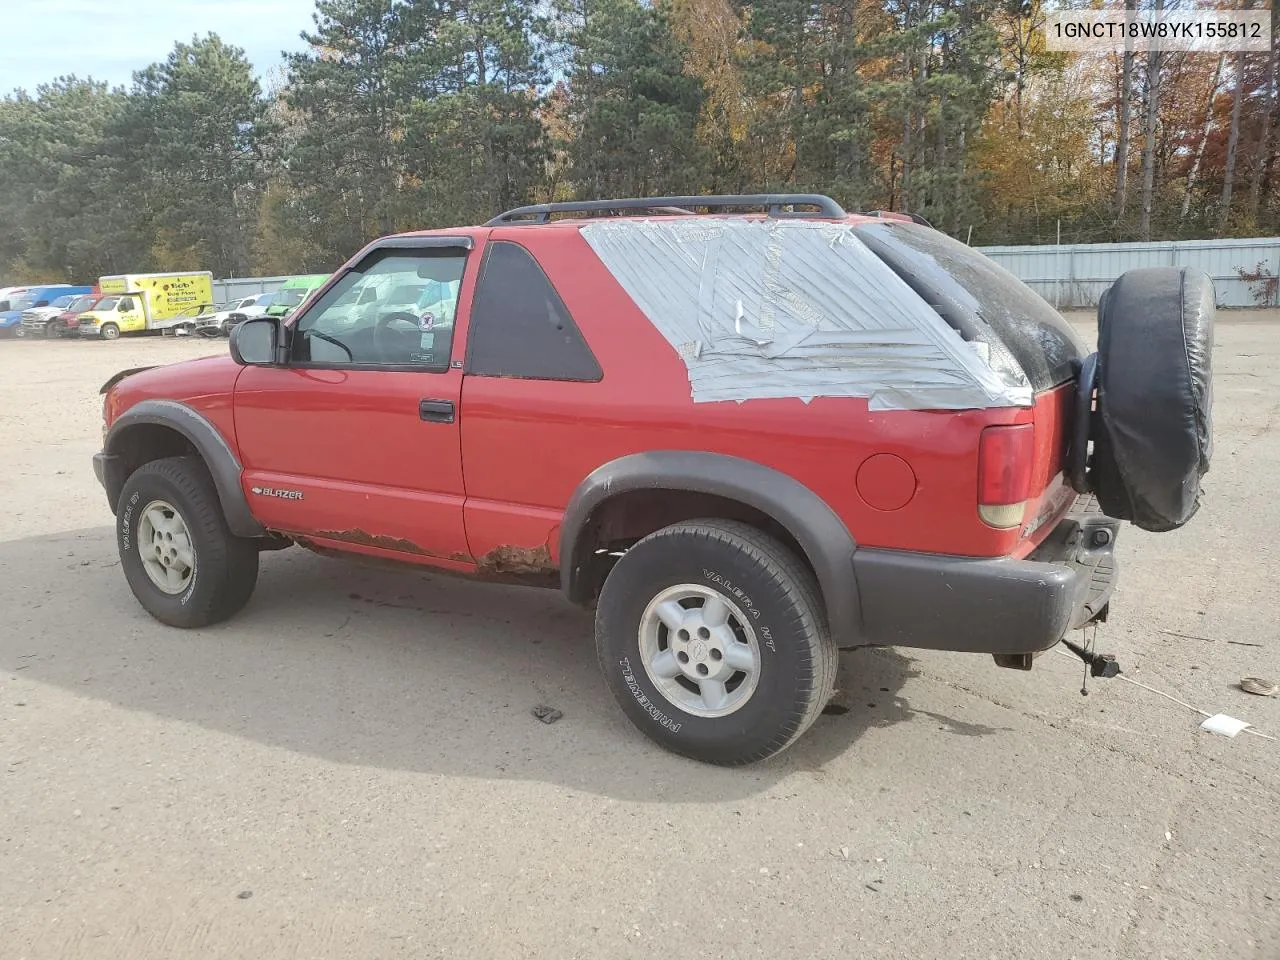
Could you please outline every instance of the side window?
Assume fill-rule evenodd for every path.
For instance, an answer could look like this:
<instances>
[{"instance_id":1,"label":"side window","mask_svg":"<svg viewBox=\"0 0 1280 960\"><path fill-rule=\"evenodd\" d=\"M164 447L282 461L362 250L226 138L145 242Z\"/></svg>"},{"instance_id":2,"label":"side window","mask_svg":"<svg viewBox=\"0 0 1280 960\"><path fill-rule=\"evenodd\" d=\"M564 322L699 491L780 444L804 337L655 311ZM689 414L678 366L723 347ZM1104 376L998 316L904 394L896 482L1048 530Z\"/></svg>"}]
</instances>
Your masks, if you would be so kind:
<instances>
[{"instance_id":1,"label":"side window","mask_svg":"<svg viewBox=\"0 0 1280 960\"><path fill-rule=\"evenodd\" d=\"M476 291L468 337L467 374L483 376L593 382L603 379L601 368L548 277L526 249L511 241L493 241L488 245Z\"/></svg>"},{"instance_id":2,"label":"side window","mask_svg":"<svg viewBox=\"0 0 1280 960\"><path fill-rule=\"evenodd\" d=\"M117 308L119 312L127 312L132 311L135 309L133 300L129 298L123 298L120 302Z\"/></svg>"},{"instance_id":3,"label":"side window","mask_svg":"<svg viewBox=\"0 0 1280 960\"><path fill-rule=\"evenodd\" d=\"M464 252L448 248L416 251L392 250L376 251L345 274L298 320L292 340L292 358L295 363L329 366L381 366L441 372L449 367L457 302L466 257Z\"/></svg>"}]
</instances>

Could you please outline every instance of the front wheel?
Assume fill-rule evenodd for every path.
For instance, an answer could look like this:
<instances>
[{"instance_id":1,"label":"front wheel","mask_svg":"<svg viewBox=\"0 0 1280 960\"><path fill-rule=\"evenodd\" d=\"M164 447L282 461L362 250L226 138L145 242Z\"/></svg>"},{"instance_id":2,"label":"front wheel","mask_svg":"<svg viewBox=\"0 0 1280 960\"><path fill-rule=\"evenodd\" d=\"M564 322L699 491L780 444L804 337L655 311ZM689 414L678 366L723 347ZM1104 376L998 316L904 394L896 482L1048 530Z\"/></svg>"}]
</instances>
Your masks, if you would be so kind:
<instances>
[{"instance_id":1,"label":"front wheel","mask_svg":"<svg viewBox=\"0 0 1280 960\"><path fill-rule=\"evenodd\" d=\"M45 333L46 338L51 339L56 339L65 336L64 322L55 320L49 323L46 328Z\"/></svg>"},{"instance_id":2,"label":"front wheel","mask_svg":"<svg viewBox=\"0 0 1280 960\"><path fill-rule=\"evenodd\" d=\"M786 749L813 723L833 692L838 654L826 625L814 577L784 544L746 524L718 519L679 523L646 536L622 556L607 577L596 610L596 647L607 681L624 712L641 731L667 749L704 762L731 765L755 762Z\"/></svg>"},{"instance_id":3,"label":"front wheel","mask_svg":"<svg viewBox=\"0 0 1280 960\"><path fill-rule=\"evenodd\" d=\"M13 333L14 337L19 339L27 337L27 331L24 326L20 325L14 326Z\"/></svg>"},{"instance_id":4,"label":"front wheel","mask_svg":"<svg viewBox=\"0 0 1280 960\"><path fill-rule=\"evenodd\" d=\"M102 325L99 332L102 339L109 340L114 340L120 338L120 331L118 326L113 323L107 323Z\"/></svg>"},{"instance_id":5,"label":"front wheel","mask_svg":"<svg viewBox=\"0 0 1280 960\"><path fill-rule=\"evenodd\" d=\"M206 626L229 618L246 605L256 584L260 557L253 541L234 536L227 527L213 482L202 459L190 456L154 460L137 469L124 484L117 510L117 537L121 564L130 587L139 603L156 619L171 626L187 628Z\"/></svg>"}]
</instances>

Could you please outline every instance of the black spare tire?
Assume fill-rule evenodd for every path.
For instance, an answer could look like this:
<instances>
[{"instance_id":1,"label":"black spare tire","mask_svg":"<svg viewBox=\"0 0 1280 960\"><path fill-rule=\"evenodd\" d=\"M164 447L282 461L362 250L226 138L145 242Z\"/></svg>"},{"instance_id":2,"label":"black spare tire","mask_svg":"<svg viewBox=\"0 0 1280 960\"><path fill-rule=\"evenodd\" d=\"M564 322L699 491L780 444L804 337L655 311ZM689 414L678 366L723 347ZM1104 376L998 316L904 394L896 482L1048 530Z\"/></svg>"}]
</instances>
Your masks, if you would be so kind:
<instances>
[{"instance_id":1,"label":"black spare tire","mask_svg":"<svg viewBox=\"0 0 1280 960\"><path fill-rule=\"evenodd\" d=\"M1097 413L1093 428L1092 485L1104 513L1150 531L1165 532L1182 527L1199 509L1202 476L1208 471L1212 449L1212 353L1215 301L1212 281L1204 272L1188 268L1162 267L1134 269L1125 273L1101 296L1098 311Z\"/></svg>"}]
</instances>

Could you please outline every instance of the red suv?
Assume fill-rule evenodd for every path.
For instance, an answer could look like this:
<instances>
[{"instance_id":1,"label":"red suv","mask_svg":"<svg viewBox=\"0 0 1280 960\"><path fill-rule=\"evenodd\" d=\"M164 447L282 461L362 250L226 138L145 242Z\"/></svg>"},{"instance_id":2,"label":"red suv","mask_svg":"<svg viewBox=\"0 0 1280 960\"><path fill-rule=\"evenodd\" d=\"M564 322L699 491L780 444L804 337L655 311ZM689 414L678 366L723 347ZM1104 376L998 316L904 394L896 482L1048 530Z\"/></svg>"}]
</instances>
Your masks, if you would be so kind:
<instances>
[{"instance_id":1,"label":"red suv","mask_svg":"<svg viewBox=\"0 0 1280 960\"><path fill-rule=\"evenodd\" d=\"M831 697L839 647L896 645L990 653L999 665L1024 669L1073 630L1105 619L1117 570L1112 550L1122 520L1156 531L1181 526L1196 510L1210 448L1212 286L1205 275L1171 269L1131 271L1109 288L1099 309L1099 350L1091 354L1059 314L1016 278L973 250L909 216L848 214L823 195L620 199L517 208L481 226L389 236L367 245L291 318L250 318L235 328L228 356L121 372L104 385L104 447L93 463L116 517L122 568L140 605L165 624L195 628L235 615L251 598L261 551L290 546L390 560L483 579L558 586L572 601L595 608L599 662L622 708L640 729L667 748L709 762L758 761L791 745Z\"/></svg>"}]
</instances>

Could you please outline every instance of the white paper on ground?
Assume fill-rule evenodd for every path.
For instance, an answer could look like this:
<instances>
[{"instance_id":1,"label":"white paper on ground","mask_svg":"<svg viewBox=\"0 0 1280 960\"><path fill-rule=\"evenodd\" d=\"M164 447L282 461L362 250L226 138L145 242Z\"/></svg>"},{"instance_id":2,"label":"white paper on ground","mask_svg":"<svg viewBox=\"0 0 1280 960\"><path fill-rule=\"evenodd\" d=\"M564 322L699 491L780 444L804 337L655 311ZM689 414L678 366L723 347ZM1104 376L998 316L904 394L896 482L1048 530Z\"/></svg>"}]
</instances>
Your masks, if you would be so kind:
<instances>
[{"instance_id":1,"label":"white paper on ground","mask_svg":"<svg viewBox=\"0 0 1280 960\"><path fill-rule=\"evenodd\" d=\"M1223 714L1219 714L1208 718L1200 725L1201 729L1228 737L1233 738L1240 732L1252 724Z\"/></svg>"}]
</instances>

